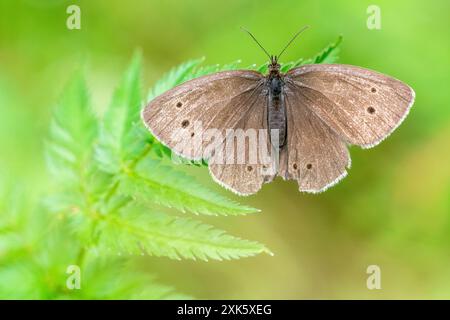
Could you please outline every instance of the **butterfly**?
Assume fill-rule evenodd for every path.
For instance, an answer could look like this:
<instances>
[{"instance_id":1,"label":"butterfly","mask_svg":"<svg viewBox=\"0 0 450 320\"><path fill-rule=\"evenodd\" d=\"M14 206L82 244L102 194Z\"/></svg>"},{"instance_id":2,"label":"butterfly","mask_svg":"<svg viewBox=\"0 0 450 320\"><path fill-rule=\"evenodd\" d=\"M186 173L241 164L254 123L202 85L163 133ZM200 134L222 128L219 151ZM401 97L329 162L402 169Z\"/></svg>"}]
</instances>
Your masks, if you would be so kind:
<instances>
[{"instance_id":1,"label":"butterfly","mask_svg":"<svg viewBox=\"0 0 450 320\"><path fill-rule=\"evenodd\" d=\"M293 68L286 73L280 71L279 57L299 34L308 27L298 31L277 57L270 55L250 32L246 30L270 59L267 74L249 70L222 71L190 80L169 90L148 103L141 113L145 125L158 140L185 158L196 160L204 158L211 160L216 152L204 153L210 147L213 140L216 148L225 145L230 129L244 133L250 130L269 133L269 143L277 152L277 163L268 170L265 162L249 162L247 155L243 162L230 163L226 161L209 161L209 171L216 182L240 195L250 195L259 191L264 183L272 181L276 176L297 180L300 191L314 193L322 192L345 177L351 164L348 145L355 145L365 148L374 147L393 132L406 117L414 101L415 94L412 88L398 80L383 74L356 66L339 64L311 64ZM204 130L214 130L216 139L198 139ZM180 136L191 137L181 143L185 148L180 148ZM244 148L251 156L250 143L246 142ZM203 124L201 129L195 128L197 123ZM232 146L230 150L238 150Z\"/></svg>"}]
</instances>

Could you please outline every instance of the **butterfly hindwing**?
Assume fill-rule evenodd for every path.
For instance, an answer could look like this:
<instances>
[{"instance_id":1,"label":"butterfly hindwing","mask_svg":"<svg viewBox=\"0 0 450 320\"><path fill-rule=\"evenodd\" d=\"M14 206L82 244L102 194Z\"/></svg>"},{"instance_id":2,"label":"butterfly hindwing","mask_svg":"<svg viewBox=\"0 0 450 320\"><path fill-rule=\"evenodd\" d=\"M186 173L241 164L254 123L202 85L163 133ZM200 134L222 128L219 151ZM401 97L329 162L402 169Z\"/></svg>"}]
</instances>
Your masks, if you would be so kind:
<instances>
[{"instance_id":1,"label":"butterfly hindwing","mask_svg":"<svg viewBox=\"0 0 450 320\"><path fill-rule=\"evenodd\" d=\"M307 107L307 102L298 91L297 88L286 85L285 92L285 103L287 110L287 126L288 130L286 147L281 150L279 175L286 179L297 179L300 191L315 193L323 191L332 185L336 183L346 175L346 168L350 166L350 157L345 143L330 128Z\"/></svg>"},{"instance_id":2,"label":"butterfly hindwing","mask_svg":"<svg viewBox=\"0 0 450 320\"><path fill-rule=\"evenodd\" d=\"M272 157L269 161L264 156L270 156L271 149L267 128L267 110L266 103L267 97L262 87L257 89L257 91L254 96L256 98L251 102L252 106L249 111L233 129L236 134L240 137L241 141L231 136L227 136L227 141L233 142L232 147L234 151L227 150L225 144L223 146L227 157L229 157L229 164L224 161L221 163L209 163L209 169L211 174L218 183L227 188L240 195L248 195L253 194L260 190L263 184L272 180L276 174L275 164ZM244 159L243 163L238 158Z\"/></svg>"}]
</instances>

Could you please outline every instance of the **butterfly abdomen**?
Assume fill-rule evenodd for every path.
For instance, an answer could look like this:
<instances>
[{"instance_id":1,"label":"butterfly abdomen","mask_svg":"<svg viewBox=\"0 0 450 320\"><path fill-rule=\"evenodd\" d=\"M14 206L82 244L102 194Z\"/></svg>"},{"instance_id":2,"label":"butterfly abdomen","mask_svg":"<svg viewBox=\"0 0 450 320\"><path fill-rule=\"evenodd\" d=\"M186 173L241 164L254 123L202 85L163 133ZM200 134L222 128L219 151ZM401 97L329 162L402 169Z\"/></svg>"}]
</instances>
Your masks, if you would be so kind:
<instances>
[{"instance_id":1,"label":"butterfly abdomen","mask_svg":"<svg viewBox=\"0 0 450 320\"><path fill-rule=\"evenodd\" d=\"M279 139L278 144L279 148L283 147L285 143L286 139L287 126L286 111L284 103L283 94L283 89L284 83L280 77L275 77L267 79L268 87L268 91L267 110L269 137L272 137L274 131L272 130L277 130ZM271 141L273 145L275 141Z\"/></svg>"}]
</instances>

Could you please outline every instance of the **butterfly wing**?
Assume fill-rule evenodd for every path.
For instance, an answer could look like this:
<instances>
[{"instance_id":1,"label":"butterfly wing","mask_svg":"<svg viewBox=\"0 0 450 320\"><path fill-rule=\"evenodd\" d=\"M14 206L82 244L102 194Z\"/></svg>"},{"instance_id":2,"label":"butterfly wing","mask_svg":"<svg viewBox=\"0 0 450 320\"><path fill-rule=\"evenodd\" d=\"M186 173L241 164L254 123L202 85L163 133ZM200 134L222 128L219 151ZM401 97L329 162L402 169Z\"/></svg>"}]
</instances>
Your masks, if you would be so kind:
<instances>
[{"instance_id":1,"label":"butterfly wing","mask_svg":"<svg viewBox=\"0 0 450 320\"><path fill-rule=\"evenodd\" d=\"M255 71L241 70L220 72L190 80L168 91L151 101L142 112L142 117L146 125L155 137L174 151L186 158L194 160L205 158L205 150L213 141L208 141L202 138L203 133L209 129L218 129L222 135L221 139L225 139L225 129L234 128L252 106L250 102L255 100L255 89L261 86L263 75ZM214 141L214 143L220 144L221 141Z\"/></svg>"},{"instance_id":2,"label":"butterfly wing","mask_svg":"<svg viewBox=\"0 0 450 320\"><path fill-rule=\"evenodd\" d=\"M346 144L342 140L339 136L316 115L308 107L309 100L305 99L296 88L287 84L285 88L284 94L287 116L287 144L282 150L280 156L280 164L279 175L285 179L294 179L298 181L300 191L315 193L323 191L329 187L336 183L346 175L346 167L350 167L350 159Z\"/></svg>"},{"instance_id":3,"label":"butterfly wing","mask_svg":"<svg viewBox=\"0 0 450 320\"><path fill-rule=\"evenodd\" d=\"M400 81L377 72L354 66L334 64L317 64L303 66L290 70L285 77L286 83L301 96L303 102L310 110L346 142L368 148L375 146L395 130L401 123L407 115L414 101L415 93L410 87Z\"/></svg>"},{"instance_id":4,"label":"butterfly wing","mask_svg":"<svg viewBox=\"0 0 450 320\"><path fill-rule=\"evenodd\" d=\"M209 169L212 176L218 183L236 193L242 195L247 195L255 193L259 190L264 182L273 178L275 174L267 175L268 170L267 166L259 162L249 163L249 153L255 151L249 147L249 140L245 140L244 149L238 151L247 155L243 163L239 163L238 158L231 162L227 162L229 154L225 147L225 140L228 134L227 130L240 134L246 134L248 129L252 129L259 135L261 129L267 131L266 106L265 95L263 86L264 78L259 72L246 71L229 71L221 72L191 80L168 91L150 102L142 112L142 117L146 125L155 137L174 151L189 159L209 159ZM224 158L220 161L217 150L222 150ZM234 154L237 155L238 141L234 145ZM201 128L195 125L201 123Z\"/></svg>"},{"instance_id":5,"label":"butterfly wing","mask_svg":"<svg viewBox=\"0 0 450 320\"><path fill-rule=\"evenodd\" d=\"M265 158L271 154L271 144L268 136L267 123L267 113L266 102L267 96L262 87L258 88L254 99L250 102L251 106L248 112L233 129L238 138L230 135L227 136L227 141L222 145L225 156L222 161L215 161L209 164L210 173L217 182L226 188L240 195L250 195L259 191L265 182L269 182L276 176L274 158ZM227 149L226 144L232 141L231 148Z\"/></svg>"}]
</instances>

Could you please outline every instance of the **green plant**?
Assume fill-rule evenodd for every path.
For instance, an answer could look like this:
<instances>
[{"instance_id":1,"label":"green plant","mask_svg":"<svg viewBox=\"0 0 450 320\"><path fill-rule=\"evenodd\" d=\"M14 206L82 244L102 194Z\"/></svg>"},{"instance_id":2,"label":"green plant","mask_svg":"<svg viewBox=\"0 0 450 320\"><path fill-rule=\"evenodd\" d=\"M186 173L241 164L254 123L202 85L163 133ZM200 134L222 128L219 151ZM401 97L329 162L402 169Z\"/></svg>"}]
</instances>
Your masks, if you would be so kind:
<instances>
[{"instance_id":1,"label":"green plant","mask_svg":"<svg viewBox=\"0 0 450 320\"><path fill-rule=\"evenodd\" d=\"M81 73L76 74L68 85L55 109L46 146L46 159L52 179L53 189L41 206L38 201L21 201L26 191L4 191L0 218L0 298L34 298L47 299L70 298L144 298L148 299L185 298L171 288L157 283L152 276L137 271L129 272L123 271L133 269L133 256L143 254L180 259L208 260L237 259L270 251L262 244L232 236L197 219L176 216L164 212L164 207L200 215L244 215L258 210L239 204L205 187L183 171L183 167L170 163L170 151L149 134L142 124L139 116L142 105L140 77L140 56L136 55L113 96L110 106L100 118L92 110L87 88ZM147 100L189 79L221 70L238 69L238 62L223 66L200 67L203 58L184 63L167 74L150 90ZM339 40L314 58L285 64L283 70L305 63L333 62ZM69 290L66 285L68 265L80 266L82 290Z\"/></svg>"}]
</instances>

